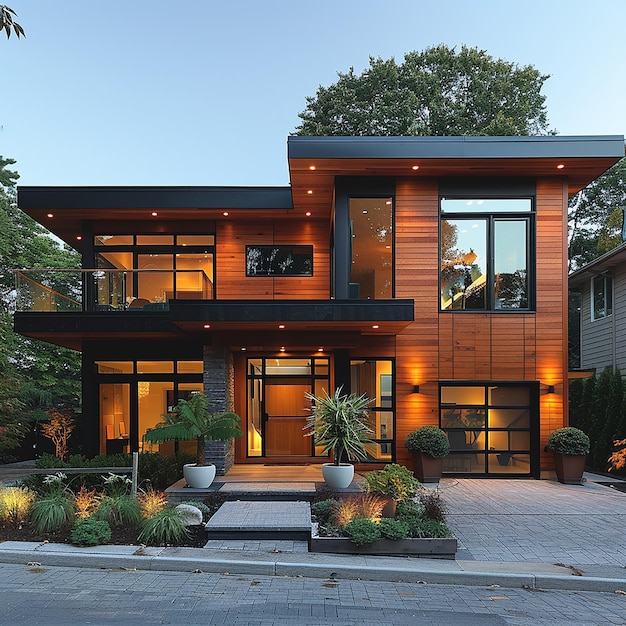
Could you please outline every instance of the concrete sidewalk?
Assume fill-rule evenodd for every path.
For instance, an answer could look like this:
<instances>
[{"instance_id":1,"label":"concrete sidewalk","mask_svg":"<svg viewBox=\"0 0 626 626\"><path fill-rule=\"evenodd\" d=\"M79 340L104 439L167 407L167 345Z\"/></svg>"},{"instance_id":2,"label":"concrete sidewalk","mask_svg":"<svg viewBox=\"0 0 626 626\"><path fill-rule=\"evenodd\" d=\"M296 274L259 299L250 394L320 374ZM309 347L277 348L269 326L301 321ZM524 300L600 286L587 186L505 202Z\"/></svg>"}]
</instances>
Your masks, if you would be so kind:
<instances>
[{"instance_id":1,"label":"concrete sidewalk","mask_svg":"<svg viewBox=\"0 0 626 626\"><path fill-rule=\"evenodd\" d=\"M611 592L626 591L626 542L624 534L626 515L626 494L600 484L611 479L586 474L587 482L579 486L562 485L552 480L507 480L443 479L439 488L449 511L448 524L460 542L456 561L417 558L316 554L260 544L249 550L209 548L159 548L109 545L90 548L80 548L62 544L43 544L12 542L0 543L0 562L65 566L222 573L418 582L426 583Z\"/></svg>"}]
</instances>

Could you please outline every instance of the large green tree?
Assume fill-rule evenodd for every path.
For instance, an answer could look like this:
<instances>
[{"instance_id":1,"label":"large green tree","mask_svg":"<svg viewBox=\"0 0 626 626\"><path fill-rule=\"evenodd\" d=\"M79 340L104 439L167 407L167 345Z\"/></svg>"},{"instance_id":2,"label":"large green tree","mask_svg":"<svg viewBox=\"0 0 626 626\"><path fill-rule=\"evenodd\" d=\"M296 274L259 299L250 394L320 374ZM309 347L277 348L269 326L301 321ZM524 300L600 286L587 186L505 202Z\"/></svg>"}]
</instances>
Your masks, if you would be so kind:
<instances>
[{"instance_id":1,"label":"large green tree","mask_svg":"<svg viewBox=\"0 0 626 626\"><path fill-rule=\"evenodd\" d=\"M463 46L459 51L444 44L418 52L407 52L402 63L370 57L369 67L358 76L351 67L347 73L338 73L339 81L328 87L319 87L315 96L306 98L307 107L299 116L303 122L296 129L297 135L330 135L361 136L394 135L398 136L529 135L549 134L545 100L540 91L548 77L529 65L523 67L501 59L495 59L482 50Z\"/></svg>"},{"instance_id":2,"label":"large green tree","mask_svg":"<svg viewBox=\"0 0 626 626\"><path fill-rule=\"evenodd\" d=\"M623 213L626 208L626 159L622 159L604 174L574 196L569 203L569 270L572 271L586 264L622 243Z\"/></svg>"}]
</instances>

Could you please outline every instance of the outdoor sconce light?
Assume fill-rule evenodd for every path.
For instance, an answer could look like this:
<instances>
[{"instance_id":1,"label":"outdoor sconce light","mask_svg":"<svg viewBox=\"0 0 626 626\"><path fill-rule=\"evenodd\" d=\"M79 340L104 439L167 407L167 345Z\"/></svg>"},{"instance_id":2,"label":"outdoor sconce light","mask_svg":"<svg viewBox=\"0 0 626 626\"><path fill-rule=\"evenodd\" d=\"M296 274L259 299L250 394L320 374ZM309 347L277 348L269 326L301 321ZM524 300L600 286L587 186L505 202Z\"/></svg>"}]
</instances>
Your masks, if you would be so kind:
<instances>
[{"instance_id":1,"label":"outdoor sconce light","mask_svg":"<svg viewBox=\"0 0 626 626\"><path fill-rule=\"evenodd\" d=\"M416 393L416 394L420 393L420 387L419 385L415 385L414 384L412 393Z\"/></svg>"},{"instance_id":2,"label":"outdoor sconce light","mask_svg":"<svg viewBox=\"0 0 626 626\"><path fill-rule=\"evenodd\" d=\"M553 385L549 385L547 391L548 394L554 394L555 392L555 386Z\"/></svg>"}]
</instances>

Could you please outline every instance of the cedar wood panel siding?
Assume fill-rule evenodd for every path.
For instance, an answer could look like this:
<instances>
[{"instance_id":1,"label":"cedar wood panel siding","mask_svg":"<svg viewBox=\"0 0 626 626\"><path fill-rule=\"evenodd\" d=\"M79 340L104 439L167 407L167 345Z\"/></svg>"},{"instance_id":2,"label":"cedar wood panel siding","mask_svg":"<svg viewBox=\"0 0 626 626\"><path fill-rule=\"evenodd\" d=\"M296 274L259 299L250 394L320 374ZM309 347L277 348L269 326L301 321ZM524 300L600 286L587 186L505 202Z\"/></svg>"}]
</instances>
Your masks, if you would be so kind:
<instances>
[{"instance_id":1,"label":"cedar wood panel siding","mask_svg":"<svg viewBox=\"0 0 626 626\"><path fill-rule=\"evenodd\" d=\"M565 423L564 388L563 381L567 380L566 330L566 296L565 187L560 178L537 180L536 251L536 313L452 313L439 311L438 261L439 257L438 229L439 217L437 180L398 179L396 193L396 297L415 299L415 321L398 335L396 344L397 362L397 459L399 463L410 463L410 457L403 443L408 432L422 425L438 423L438 380L540 380L541 450L549 433ZM556 385L556 394L546 395L546 385ZM420 384L420 394L411 393L414 384ZM542 468L551 466L547 455L542 461Z\"/></svg>"},{"instance_id":2,"label":"cedar wood panel siding","mask_svg":"<svg viewBox=\"0 0 626 626\"><path fill-rule=\"evenodd\" d=\"M298 221L290 220L261 220L254 222L218 222L216 241L216 288L217 300L233 300L328 299L330 295L330 269L329 226L326 220L306 220ZM246 245L273 245L314 245L313 276L307 277L246 277Z\"/></svg>"}]
</instances>

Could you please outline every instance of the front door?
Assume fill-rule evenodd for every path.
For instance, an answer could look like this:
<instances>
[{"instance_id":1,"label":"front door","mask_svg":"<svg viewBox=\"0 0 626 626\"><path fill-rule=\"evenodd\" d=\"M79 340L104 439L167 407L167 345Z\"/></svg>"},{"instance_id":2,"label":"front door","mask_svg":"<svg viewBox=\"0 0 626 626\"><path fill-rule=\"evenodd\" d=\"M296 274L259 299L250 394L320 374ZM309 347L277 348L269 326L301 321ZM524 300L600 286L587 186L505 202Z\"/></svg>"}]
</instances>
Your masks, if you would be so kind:
<instances>
[{"instance_id":1,"label":"front door","mask_svg":"<svg viewBox=\"0 0 626 626\"><path fill-rule=\"evenodd\" d=\"M306 399L306 393L320 394L323 389L329 390L329 358L299 358L287 357L285 358L248 358L247 376L248 380L247 448L249 457L310 457L315 455L312 437L306 436L304 429L307 417L310 413L310 401Z\"/></svg>"}]
</instances>

